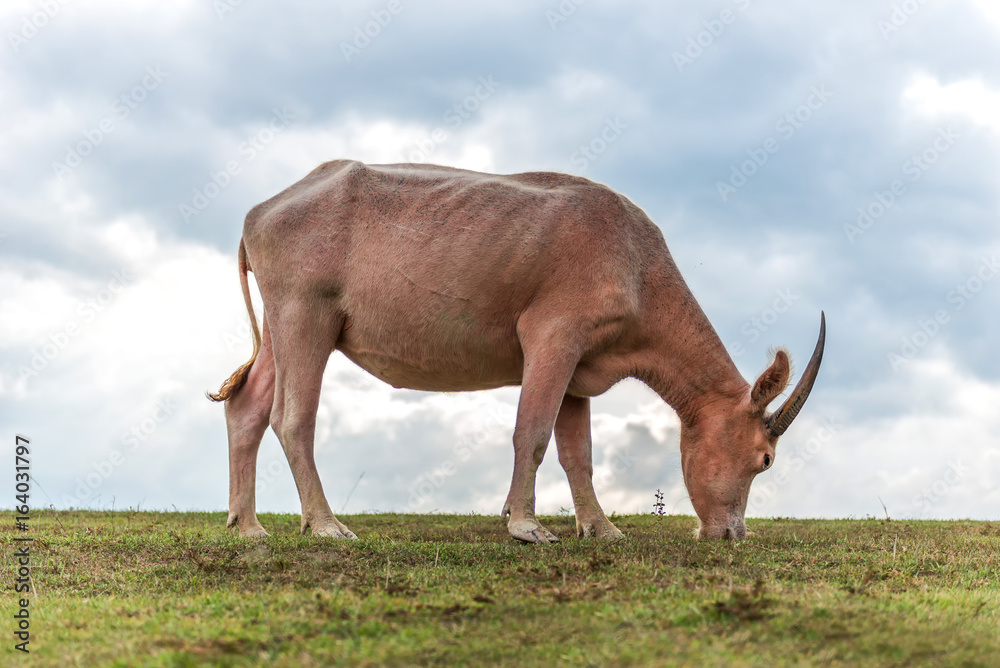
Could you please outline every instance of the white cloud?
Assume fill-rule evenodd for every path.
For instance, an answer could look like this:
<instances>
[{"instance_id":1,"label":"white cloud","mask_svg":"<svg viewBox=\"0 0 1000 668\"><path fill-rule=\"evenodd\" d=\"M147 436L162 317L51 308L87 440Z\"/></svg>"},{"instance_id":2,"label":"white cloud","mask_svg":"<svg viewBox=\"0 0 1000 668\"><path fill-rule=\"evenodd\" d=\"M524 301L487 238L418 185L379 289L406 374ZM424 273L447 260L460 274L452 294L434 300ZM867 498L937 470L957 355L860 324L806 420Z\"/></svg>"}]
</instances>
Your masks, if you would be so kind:
<instances>
[{"instance_id":1,"label":"white cloud","mask_svg":"<svg viewBox=\"0 0 1000 668\"><path fill-rule=\"evenodd\" d=\"M938 79L925 75L920 75L904 90L904 98L913 109L921 114L934 116L941 115L964 115L977 124L990 128L1000 133L1000 91L989 88L981 79L966 79L943 85Z\"/></svg>"},{"instance_id":2,"label":"white cloud","mask_svg":"<svg viewBox=\"0 0 1000 668\"><path fill-rule=\"evenodd\" d=\"M987 19L995 24L998 29L1000 29L1000 6L993 0L973 0L973 4Z\"/></svg>"}]
</instances>

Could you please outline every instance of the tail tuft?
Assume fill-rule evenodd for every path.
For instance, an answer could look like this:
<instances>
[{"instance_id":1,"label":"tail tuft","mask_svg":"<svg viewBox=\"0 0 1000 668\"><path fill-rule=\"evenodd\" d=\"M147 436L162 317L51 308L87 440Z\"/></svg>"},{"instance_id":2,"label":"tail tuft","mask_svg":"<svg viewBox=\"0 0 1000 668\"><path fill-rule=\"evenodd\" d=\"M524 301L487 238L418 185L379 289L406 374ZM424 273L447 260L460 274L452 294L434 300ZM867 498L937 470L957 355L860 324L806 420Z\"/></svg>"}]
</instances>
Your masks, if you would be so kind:
<instances>
[{"instance_id":1,"label":"tail tuft","mask_svg":"<svg viewBox=\"0 0 1000 668\"><path fill-rule=\"evenodd\" d=\"M206 396L211 400L217 402L222 402L227 400L233 396L245 383L249 374L256 357L255 353L254 358L244 364L235 371L222 385L217 393L206 392Z\"/></svg>"}]
</instances>

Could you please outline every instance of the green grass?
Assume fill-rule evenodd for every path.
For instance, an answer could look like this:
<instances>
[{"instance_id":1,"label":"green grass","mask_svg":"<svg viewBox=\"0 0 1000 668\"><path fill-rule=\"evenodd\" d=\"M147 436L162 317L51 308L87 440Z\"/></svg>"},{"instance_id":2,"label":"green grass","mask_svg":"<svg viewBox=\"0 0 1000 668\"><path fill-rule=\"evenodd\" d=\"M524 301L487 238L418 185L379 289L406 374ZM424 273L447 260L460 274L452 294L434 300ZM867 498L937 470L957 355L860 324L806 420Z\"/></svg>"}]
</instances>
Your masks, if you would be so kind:
<instances>
[{"instance_id":1,"label":"green grass","mask_svg":"<svg viewBox=\"0 0 1000 668\"><path fill-rule=\"evenodd\" d=\"M297 515L261 515L271 538L245 542L224 529L225 513L34 511L33 575L38 597L32 602L31 657L12 652L13 513L0 512L0 563L6 580L0 607L1 665L67 666L586 665L799 666L803 665L940 666L1000 666L1000 525L968 521L808 520L751 520L756 536L741 544L694 542L692 517L623 516L614 519L628 538L614 544L574 538L573 517L544 518L546 525L565 538L556 546L532 546L513 543L498 517L468 516L360 515L341 518L361 539L350 542L299 536Z\"/></svg>"}]
</instances>

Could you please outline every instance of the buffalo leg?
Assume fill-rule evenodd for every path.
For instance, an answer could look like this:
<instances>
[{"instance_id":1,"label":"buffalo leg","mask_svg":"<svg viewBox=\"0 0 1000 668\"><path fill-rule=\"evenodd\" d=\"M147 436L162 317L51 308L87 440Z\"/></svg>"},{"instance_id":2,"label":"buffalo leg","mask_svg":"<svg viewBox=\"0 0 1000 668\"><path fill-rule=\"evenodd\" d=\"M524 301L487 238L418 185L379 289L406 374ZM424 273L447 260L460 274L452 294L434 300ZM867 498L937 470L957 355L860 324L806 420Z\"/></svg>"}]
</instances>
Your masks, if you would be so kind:
<instances>
[{"instance_id":1,"label":"buffalo leg","mask_svg":"<svg viewBox=\"0 0 1000 668\"><path fill-rule=\"evenodd\" d=\"M514 437L514 468L511 486L503 511L508 517L508 530L514 538L527 542L546 544L559 541L557 537L539 524L535 516L535 487L536 471L542 460L564 395L579 358L575 348L564 341L553 338L544 346L533 346L522 339L522 347L525 351L525 362Z\"/></svg>"},{"instance_id":2,"label":"buffalo leg","mask_svg":"<svg viewBox=\"0 0 1000 668\"><path fill-rule=\"evenodd\" d=\"M258 452L262 437L268 426L273 403L275 370L268 323L265 317L263 324L262 346L245 383L235 394L226 401L225 408L229 448L230 477L228 527L237 527L241 536L258 537L268 535L257 519L255 508L255 478Z\"/></svg>"},{"instance_id":3,"label":"buffalo leg","mask_svg":"<svg viewBox=\"0 0 1000 668\"><path fill-rule=\"evenodd\" d=\"M576 518L577 534L584 537L619 538L624 535L608 520L598 502L592 482L593 473L590 410L590 398L565 395L555 423L555 436L560 462L567 476L573 496Z\"/></svg>"},{"instance_id":4,"label":"buffalo leg","mask_svg":"<svg viewBox=\"0 0 1000 668\"><path fill-rule=\"evenodd\" d=\"M276 374L274 402L271 414L271 425L278 437L291 468L302 506L301 531L312 530L313 535L341 538L357 537L333 515L324 493L314 459L314 438L323 372L343 324L343 316L333 315L325 305L303 300L292 300L281 304L271 324Z\"/></svg>"}]
</instances>

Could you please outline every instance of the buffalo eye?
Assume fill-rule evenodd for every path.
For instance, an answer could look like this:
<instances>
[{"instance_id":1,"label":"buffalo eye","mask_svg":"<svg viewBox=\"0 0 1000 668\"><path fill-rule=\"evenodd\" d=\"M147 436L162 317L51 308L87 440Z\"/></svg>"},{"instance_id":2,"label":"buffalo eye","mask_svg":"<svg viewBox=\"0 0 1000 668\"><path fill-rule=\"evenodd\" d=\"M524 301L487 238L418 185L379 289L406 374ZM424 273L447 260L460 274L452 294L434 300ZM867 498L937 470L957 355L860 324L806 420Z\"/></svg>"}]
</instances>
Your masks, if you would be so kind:
<instances>
[{"instance_id":1,"label":"buffalo eye","mask_svg":"<svg viewBox=\"0 0 1000 668\"><path fill-rule=\"evenodd\" d=\"M765 453L763 461L763 469L766 470L771 464L772 460L770 455Z\"/></svg>"}]
</instances>

